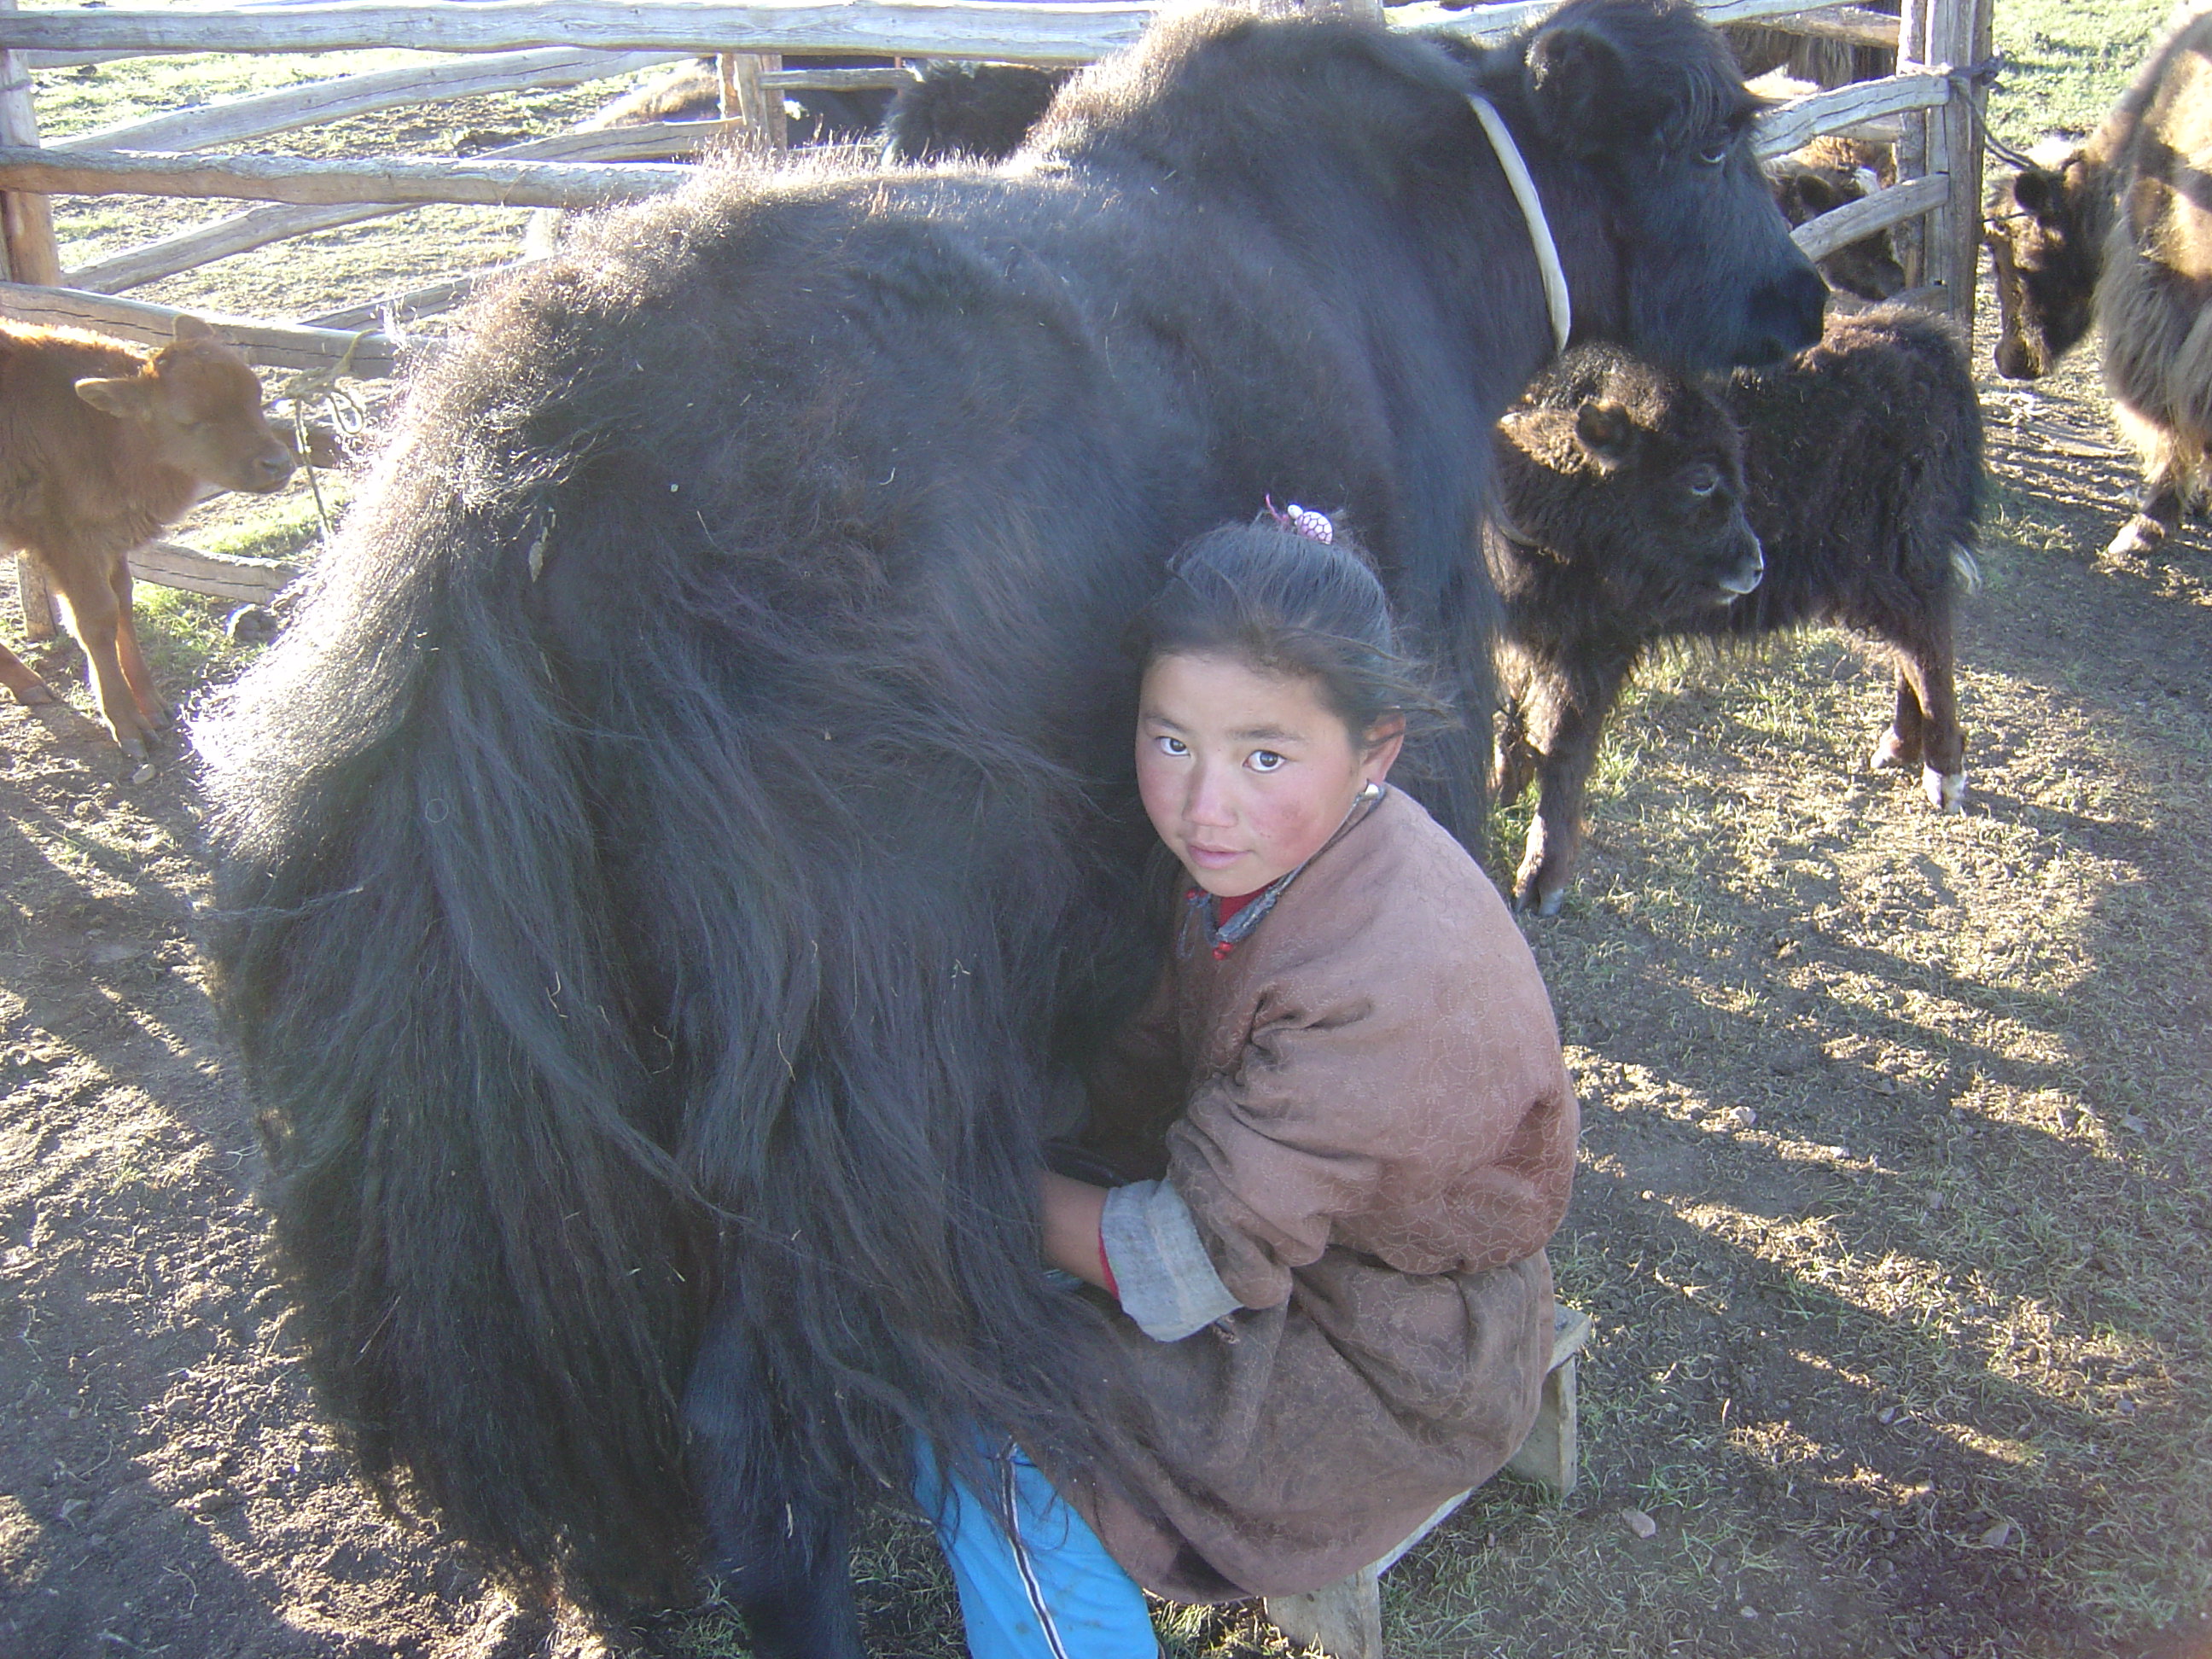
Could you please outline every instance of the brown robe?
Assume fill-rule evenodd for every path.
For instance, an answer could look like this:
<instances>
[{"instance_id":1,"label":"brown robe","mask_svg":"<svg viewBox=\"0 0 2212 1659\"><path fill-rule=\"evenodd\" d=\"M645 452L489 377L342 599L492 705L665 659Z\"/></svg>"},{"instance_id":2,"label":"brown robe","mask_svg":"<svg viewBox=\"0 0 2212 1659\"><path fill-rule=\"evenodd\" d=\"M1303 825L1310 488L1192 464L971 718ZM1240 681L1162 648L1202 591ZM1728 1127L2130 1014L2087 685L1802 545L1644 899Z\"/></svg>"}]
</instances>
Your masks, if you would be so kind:
<instances>
[{"instance_id":1,"label":"brown robe","mask_svg":"<svg viewBox=\"0 0 2212 1659\"><path fill-rule=\"evenodd\" d=\"M1115 1558L1144 1587L1180 1601L1210 1601L1314 1590L1381 1559L1450 1498L1488 1479L1513 1452L1533 1422L1553 1335L1552 1280L1542 1248L1565 1210L1579 1119L1547 997L1528 947L1492 884L1412 798L1393 790L1308 866L1246 940L1217 960L1189 913L1158 991L1091 1080L1091 1146L1136 1176L1166 1176L1188 1206L1217 1273L1243 1307L1177 1342L1156 1342L1117 1312L1108 1333L1149 1414L1149 1431L1125 1448L1127 1492L1066 1487Z\"/></svg>"}]
</instances>

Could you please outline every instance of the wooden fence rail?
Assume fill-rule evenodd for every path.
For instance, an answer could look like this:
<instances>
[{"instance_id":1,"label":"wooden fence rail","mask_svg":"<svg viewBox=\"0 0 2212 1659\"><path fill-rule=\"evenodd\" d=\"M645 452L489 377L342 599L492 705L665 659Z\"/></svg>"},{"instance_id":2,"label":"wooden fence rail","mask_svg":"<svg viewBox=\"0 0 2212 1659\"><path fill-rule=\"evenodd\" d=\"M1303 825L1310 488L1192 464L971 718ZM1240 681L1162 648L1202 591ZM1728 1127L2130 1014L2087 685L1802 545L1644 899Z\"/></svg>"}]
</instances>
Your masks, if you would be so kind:
<instances>
[{"instance_id":1,"label":"wooden fence rail","mask_svg":"<svg viewBox=\"0 0 2212 1659\"><path fill-rule=\"evenodd\" d=\"M410 204L381 202L345 206L276 206L250 210L125 249L122 252L64 273L65 286L110 295L280 240L403 212ZM748 131L744 123L702 120L560 134L482 152L482 160L653 160L700 155L721 142L741 140ZM450 164L426 160L420 165L435 169Z\"/></svg>"},{"instance_id":2,"label":"wooden fence rail","mask_svg":"<svg viewBox=\"0 0 2212 1659\"><path fill-rule=\"evenodd\" d=\"M642 199L674 191L690 178L695 169L669 163L571 164L553 162L387 159L346 161L250 155L228 157L52 150L37 147L0 146L0 191L94 195L140 194L325 204L454 203L496 206L577 208Z\"/></svg>"},{"instance_id":3,"label":"wooden fence rail","mask_svg":"<svg viewBox=\"0 0 2212 1659\"><path fill-rule=\"evenodd\" d=\"M431 0L406 5L369 3L199 10L52 9L0 17L0 48L159 52L276 53L406 46L428 51L477 53L563 46L599 49L930 56L1043 64L1086 63L1128 46L1139 35L1155 8L1120 0L1037 0L1017 6L978 0L771 0L747 5L659 0L647 5L606 0Z\"/></svg>"},{"instance_id":4,"label":"wooden fence rail","mask_svg":"<svg viewBox=\"0 0 2212 1659\"><path fill-rule=\"evenodd\" d=\"M61 149L186 151L254 140L301 127L395 107L428 104L484 94L574 86L683 60L686 54L659 52L613 53L565 49L509 53L447 63L431 63L296 85L104 127L52 141L48 147Z\"/></svg>"},{"instance_id":5,"label":"wooden fence rail","mask_svg":"<svg viewBox=\"0 0 2212 1659\"><path fill-rule=\"evenodd\" d=\"M195 309L221 337L239 348L250 363L262 368L328 372L343 365L349 375L365 380L389 378L398 368L398 348L386 335L246 319ZM0 316L36 324L85 328L145 346L164 345L173 339L178 308L46 286L0 283Z\"/></svg>"},{"instance_id":6,"label":"wooden fence rail","mask_svg":"<svg viewBox=\"0 0 2212 1659\"><path fill-rule=\"evenodd\" d=\"M565 46L610 50L738 51L951 57L1011 62L1088 62L1133 42L1156 8L1124 0L1033 0L1017 7L976 0L765 0L747 5L665 0L640 5L615 0L428 0L410 6L348 0L344 3L179 10L58 8L0 17L0 48L55 53L283 52L408 46L433 52L490 52ZM1896 45L1898 21L1856 6L1806 9L1800 0L1711 0L1699 8L1715 23L1813 16L1807 31L1875 45ZM1557 0L1535 0L1456 9L1429 2L1389 9L1393 27L1480 40L1500 40L1553 9Z\"/></svg>"}]
</instances>

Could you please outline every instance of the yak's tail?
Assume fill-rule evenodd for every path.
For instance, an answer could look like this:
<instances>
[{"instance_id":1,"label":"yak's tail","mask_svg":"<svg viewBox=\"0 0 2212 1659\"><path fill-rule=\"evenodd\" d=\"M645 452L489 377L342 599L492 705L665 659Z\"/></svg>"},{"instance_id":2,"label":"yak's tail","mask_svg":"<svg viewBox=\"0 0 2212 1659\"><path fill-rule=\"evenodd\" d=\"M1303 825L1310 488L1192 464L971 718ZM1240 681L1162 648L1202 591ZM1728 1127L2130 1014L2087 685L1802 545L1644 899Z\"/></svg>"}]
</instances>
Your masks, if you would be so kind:
<instances>
[{"instance_id":1,"label":"yak's tail","mask_svg":"<svg viewBox=\"0 0 2212 1659\"><path fill-rule=\"evenodd\" d=\"M325 1397L373 1480L418 1492L499 1563L617 1589L661 1591L696 1537L677 1405L710 1305L758 1358L757 1415L781 1462L746 1474L761 1497L838 1499L856 1476L902 1492L918 1436L958 1453L986 1433L1012 1434L1040 1457L1091 1457L1102 1381L1072 1358L1090 1310L1038 1274L1034 1202L1053 1019L1110 905L1103 876L1071 854L1090 811L1068 780L975 717L990 686L842 574L796 592L821 545L731 555L760 504L656 421L623 352L574 349L605 375L537 405L636 443L502 428L520 360L553 356L507 315L472 350L509 353L475 405L428 410L371 488L293 627L203 724L220 859L219 998L268 1125L276 1246Z\"/></svg>"},{"instance_id":2,"label":"yak's tail","mask_svg":"<svg viewBox=\"0 0 2212 1659\"><path fill-rule=\"evenodd\" d=\"M221 1003L265 1125L276 1251L325 1400L374 1483L397 1496L398 1472L499 1562L526 1573L568 1563L588 1582L644 1589L686 1552L671 1359L689 1324L699 1218L672 1156L672 1114L629 1039L590 808L543 659L518 622L460 573L482 553L483 526L447 521L419 499L387 504L384 522L419 510L433 528L382 550L369 534L350 536L297 623L203 724L221 872L214 951ZM605 1525L580 1534L574 1519L597 1507Z\"/></svg>"}]
</instances>

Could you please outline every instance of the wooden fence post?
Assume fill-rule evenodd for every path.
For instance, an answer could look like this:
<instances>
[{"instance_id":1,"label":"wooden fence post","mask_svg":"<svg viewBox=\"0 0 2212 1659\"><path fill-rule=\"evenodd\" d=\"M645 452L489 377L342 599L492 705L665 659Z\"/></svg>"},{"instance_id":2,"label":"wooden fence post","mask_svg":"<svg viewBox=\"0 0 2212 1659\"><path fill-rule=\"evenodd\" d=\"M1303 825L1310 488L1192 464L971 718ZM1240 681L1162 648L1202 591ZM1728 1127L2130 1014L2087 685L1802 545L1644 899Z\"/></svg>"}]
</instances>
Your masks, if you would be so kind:
<instances>
[{"instance_id":1,"label":"wooden fence post","mask_svg":"<svg viewBox=\"0 0 2212 1659\"><path fill-rule=\"evenodd\" d=\"M1968 79L1953 82L1951 171L1951 266L1959 285L1951 294L1951 315L1972 339L1975 289L1982 276L1982 139L1989 116L1989 88ZM1960 70L1986 64L1996 48L1996 0L1950 0L1958 9L1958 57L1950 61Z\"/></svg>"},{"instance_id":2,"label":"wooden fence post","mask_svg":"<svg viewBox=\"0 0 2212 1659\"><path fill-rule=\"evenodd\" d=\"M5 241L9 280L48 286L60 283L61 268L52 224L49 197L21 192L0 194L0 241ZM18 146L36 146L38 140L28 67L21 54L0 50L0 143ZM17 0L0 0L0 10L15 11Z\"/></svg>"},{"instance_id":3,"label":"wooden fence post","mask_svg":"<svg viewBox=\"0 0 2212 1659\"><path fill-rule=\"evenodd\" d=\"M1930 172L1932 115L1925 111L1905 114L1895 155L1897 177L1901 179L1927 176ZM1938 0L1904 0L1900 7L1900 35L1898 58L1899 74L1923 70L1928 63L1929 9ZM1933 280L1929 266L1929 239L1926 218L1917 218L1895 226L1893 233L1898 256L1905 271L1908 289L1917 289Z\"/></svg>"},{"instance_id":4,"label":"wooden fence post","mask_svg":"<svg viewBox=\"0 0 2212 1659\"><path fill-rule=\"evenodd\" d=\"M722 52L719 58L721 83L720 114L725 120L743 119L755 143L765 148L780 149L787 147L787 130L781 91L763 86L763 74L781 71L783 61L780 54Z\"/></svg>"},{"instance_id":5,"label":"wooden fence post","mask_svg":"<svg viewBox=\"0 0 2212 1659\"><path fill-rule=\"evenodd\" d=\"M15 557L23 632L27 640L35 644L55 638L58 629L58 613L56 598L44 568L26 553L18 552Z\"/></svg>"},{"instance_id":6,"label":"wooden fence post","mask_svg":"<svg viewBox=\"0 0 2212 1659\"><path fill-rule=\"evenodd\" d=\"M1972 328L1979 259L1983 91L1961 77L1953 82L1950 99L1917 120L1908 119L1899 150L1899 174L1919 173L1945 179L1945 199L1917 229L1899 237L1909 283L1940 286L1943 306L1963 327ZM1901 23L1899 67L1966 72L1987 58L1990 51L1991 9L1990 0L1905 0Z\"/></svg>"}]
</instances>

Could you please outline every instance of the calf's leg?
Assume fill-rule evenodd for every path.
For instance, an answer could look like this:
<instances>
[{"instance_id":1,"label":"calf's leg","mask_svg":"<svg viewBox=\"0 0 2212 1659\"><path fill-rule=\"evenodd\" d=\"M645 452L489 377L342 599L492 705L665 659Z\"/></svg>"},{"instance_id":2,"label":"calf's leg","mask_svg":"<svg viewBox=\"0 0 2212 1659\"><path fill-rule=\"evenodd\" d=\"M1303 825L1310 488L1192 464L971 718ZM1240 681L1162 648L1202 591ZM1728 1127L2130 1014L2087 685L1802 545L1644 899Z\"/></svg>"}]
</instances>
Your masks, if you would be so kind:
<instances>
[{"instance_id":1,"label":"calf's leg","mask_svg":"<svg viewBox=\"0 0 2212 1659\"><path fill-rule=\"evenodd\" d=\"M1898 654L1897 721L1878 743L1873 758L1874 766L1921 764L1923 789L1931 805L1938 812L1961 810L1966 794L1965 738L1959 718L1954 676L1953 634L1948 596L1930 596L1924 611L1875 629Z\"/></svg>"},{"instance_id":2,"label":"calf's leg","mask_svg":"<svg viewBox=\"0 0 2212 1659\"><path fill-rule=\"evenodd\" d=\"M111 584L116 592L118 609L117 645L119 663L134 701L149 726L157 730L167 726L173 713L155 687L136 635L132 578L126 558L117 560Z\"/></svg>"},{"instance_id":3,"label":"calf's leg","mask_svg":"<svg viewBox=\"0 0 2212 1659\"><path fill-rule=\"evenodd\" d=\"M57 701L55 694L31 668L3 645L0 645L0 680L21 704L32 706L52 703Z\"/></svg>"},{"instance_id":4,"label":"calf's leg","mask_svg":"<svg viewBox=\"0 0 2212 1659\"><path fill-rule=\"evenodd\" d=\"M1493 805L1502 806L1512 804L1527 790L1535 774L1539 757L1529 739L1525 690L1510 694L1500 711L1494 745L1490 783Z\"/></svg>"},{"instance_id":5,"label":"calf's leg","mask_svg":"<svg viewBox=\"0 0 2212 1659\"><path fill-rule=\"evenodd\" d=\"M1583 810L1587 784L1605 723L1632 667L1632 659L1613 656L1532 688L1531 740L1540 756L1538 808L1529 829L1515 885L1516 905L1549 916L1559 911L1583 837Z\"/></svg>"},{"instance_id":6,"label":"calf's leg","mask_svg":"<svg viewBox=\"0 0 2212 1659\"><path fill-rule=\"evenodd\" d=\"M71 626L87 655L88 680L107 724L123 753L135 761L146 759L149 742L157 735L154 723L143 711L126 676L121 656L122 614L111 568L122 555L94 555L50 561L70 613ZM129 592L127 573L123 591Z\"/></svg>"},{"instance_id":7,"label":"calf's leg","mask_svg":"<svg viewBox=\"0 0 2212 1659\"><path fill-rule=\"evenodd\" d=\"M1869 766L1875 770L1920 764L1923 750L1923 709L1911 677L1900 667L1898 673L1895 708L1892 725L1881 734L1869 759Z\"/></svg>"},{"instance_id":8,"label":"calf's leg","mask_svg":"<svg viewBox=\"0 0 2212 1659\"><path fill-rule=\"evenodd\" d=\"M812 1495L781 1489L774 1427L757 1361L726 1293L709 1322L685 1389L683 1407L689 1468L702 1507L717 1575L745 1620L756 1659L866 1659L849 1576L847 1524L842 1510Z\"/></svg>"}]
</instances>

